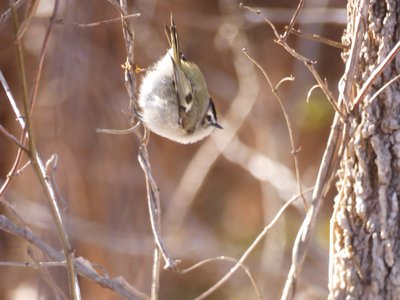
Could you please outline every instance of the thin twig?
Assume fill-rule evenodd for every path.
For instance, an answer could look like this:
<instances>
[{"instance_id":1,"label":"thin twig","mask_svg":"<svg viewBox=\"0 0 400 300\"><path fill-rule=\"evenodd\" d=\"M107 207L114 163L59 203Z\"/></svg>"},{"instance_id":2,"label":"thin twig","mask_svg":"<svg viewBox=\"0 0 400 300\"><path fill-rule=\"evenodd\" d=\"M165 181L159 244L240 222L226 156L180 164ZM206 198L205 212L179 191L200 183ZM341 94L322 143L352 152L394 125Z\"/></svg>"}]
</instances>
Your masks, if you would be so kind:
<instances>
[{"instance_id":1,"label":"thin twig","mask_svg":"<svg viewBox=\"0 0 400 300\"><path fill-rule=\"evenodd\" d=\"M256 62L255 59L250 56L246 50L247 49L242 49L242 50L246 56L262 73L264 77L267 81L272 91L280 106L285 119L291 145L292 149L292 153L294 161L295 167L295 172L297 181L298 189L303 201L304 206L307 210L308 205L303 195L301 180L298 160L297 157L299 150L295 145L295 141L294 137L293 130L290 119L282 100L279 95L277 91L274 87L271 80L265 70L261 66L261 65Z\"/></svg>"},{"instance_id":2,"label":"thin twig","mask_svg":"<svg viewBox=\"0 0 400 300\"><path fill-rule=\"evenodd\" d=\"M27 13L16 35L16 40L20 40L23 36L27 30L31 21L32 18L35 14L40 1L41 0L32 0L28 2L30 3L29 4L27 9Z\"/></svg>"},{"instance_id":3,"label":"thin twig","mask_svg":"<svg viewBox=\"0 0 400 300\"><path fill-rule=\"evenodd\" d=\"M309 90L307 94L306 101L308 104L310 100L310 98L312 94L315 89L319 88L321 87L317 84L313 86L309 89Z\"/></svg>"},{"instance_id":4,"label":"thin twig","mask_svg":"<svg viewBox=\"0 0 400 300\"><path fill-rule=\"evenodd\" d=\"M17 120L23 130L19 142L21 145L25 145L26 136L25 131L25 122L24 118L21 113L12 94L11 90L1 70L0 71L0 81L2 84L9 102L13 110ZM0 189L0 198L4 196L10 184L12 179L16 173L18 169L20 162L22 158L22 154L24 153L23 148L19 147L14 161L13 165L7 175L7 177Z\"/></svg>"},{"instance_id":5,"label":"thin twig","mask_svg":"<svg viewBox=\"0 0 400 300\"><path fill-rule=\"evenodd\" d=\"M294 13L288 26L287 27L286 31L284 33L281 37L281 39L285 42L289 36L296 22L297 17L301 10L304 4L304 0L300 0L298 5Z\"/></svg>"},{"instance_id":6,"label":"thin twig","mask_svg":"<svg viewBox=\"0 0 400 300\"><path fill-rule=\"evenodd\" d=\"M58 155L53 153L46 163L45 168L46 179L49 180L54 189L56 194L56 200L57 198L60 202L61 206L62 209L66 209L68 207L68 203L64 200L60 192L57 184L55 178L55 172L57 168L58 164Z\"/></svg>"},{"instance_id":7,"label":"thin twig","mask_svg":"<svg viewBox=\"0 0 400 300\"><path fill-rule=\"evenodd\" d=\"M320 76L316 70L314 66L316 63L298 53L286 43L286 41L282 39L275 27L273 23L263 16L263 20L268 24L273 31L276 38L275 42L280 45L291 55L295 58L303 63L312 74L326 96L328 101L339 115L344 122L345 117L339 108L332 93L328 87L326 83ZM248 10L258 15L262 14L260 10L256 10L248 6L241 4L240 7Z\"/></svg>"},{"instance_id":8,"label":"thin twig","mask_svg":"<svg viewBox=\"0 0 400 300\"><path fill-rule=\"evenodd\" d=\"M161 254L158 246L154 248L153 259L152 271L151 292L151 300L155 300L158 299L159 290L160 284L160 274L161 258Z\"/></svg>"},{"instance_id":9,"label":"thin twig","mask_svg":"<svg viewBox=\"0 0 400 300\"><path fill-rule=\"evenodd\" d=\"M315 63L298 53L283 40L280 37L275 27L267 18L263 17L264 21L271 27L277 39L276 42L280 45L290 54L295 58L304 63L304 64L312 74L321 88L332 106L336 112L331 131L322 161L320 167L311 201L311 206L308 211L305 219L297 235L293 249L293 261L285 285L281 299L292 299L294 295L296 284L305 259L310 239L314 230L316 221L324 196L323 192L329 180L330 176L334 171L333 163L333 159L336 153L335 150L338 143L339 134L339 130L341 126L341 122L345 122L345 117L339 108L341 101L336 103L333 96L326 83L319 75L314 66ZM242 7L260 15L260 11L255 10L247 6Z\"/></svg>"},{"instance_id":10,"label":"thin twig","mask_svg":"<svg viewBox=\"0 0 400 300\"><path fill-rule=\"evenodd\" d=\"M301 227L298 232L293 248L292 255L292 263L281 298L282 300L293 299L298 279L306 256L309 243L315 227L317 217L321 206L323 202L323 192L326 185L331 174L335 173L335 168L332 168L333 160L338 142L339 135L339 131L341 124L339 115L336 112L333 122L332 127L325 151L322 159L313 192L311 201L311 205Z\"/></svg>"},{"instance_id":11,"label":"thin twig","mask_svg":"<svg viewBox=\"0 0 400 300\"><path fill-rule=\"evenodd\" d=\"M306 33L299 29L293 28L292 27L291 32L292 34L306 39L322 43L329 46L343 50L348 48L348 46L343 44L344 43L339 42L329 39L317 34L312 34Z\"/></svg>"},{"instance_id":12,"label":"thin twig","mask_svg":"<svg viewBox=\"0 0 400 300\"><path fill-rule=\"evenodd\" d=\"M365 82L354 100L354 105L352 109L352 112L356 110L360 102L364 97L368 89L376 78L382 73L389 63L393 62L392 61L396 56L400 50L400 40L395 46L389 53L382 62L378 65Z\"/></svg>"},{"instance_id":13,"label":"thin twig","mask_svg":"<svg viewBox=\"0 0 400 300\"><path fill-rule=\"evenodd\" d=\"M77 272L82 276L100 284L101 286L112 290L123 297L130 299L142 299L149 300L149 296L133 287L121 277L115 278L109 278L107 275L103 276L98 273L90 262L81 257L79 257L74 260L74 265ZM18 226L10 220L5 215L0 215L0 229L11 234L22 237L29 242L48 255L52 260L57 262L65 260L65 256L63 252L58 251L38 237L33 234L30 230Z\"/></svg>"},{"instance_id":14,"label":"thin twig","mask_svg":"<svg viewBox=\"0 0 400 300\"><path fill-rule=\"evenodd\" d=\"M95 131L98 133L110 134L115 135L123 135L127 134L134 133L136 130L141 124L139 121L131 127L127 129L107 129L97 128Z\"/></svg>"},{"instance_id":15,"label":"thin twig","mask_svg":"<svg viewBox=\"0 0 400 300\"><path fill-rule=\"evenodd\" d=\"M13 96L10 88L4 76L2 71L0 69L0 81L2 84L5 91L10 104L13 110L15 115L16 115L16 119L19 123L21 127L21 128L25 128L25 122L24 118L20 112L20 111Z\"/></svg>"},{"instance_id":16,"label":"thin twig","mask_svg":"<svg viewBox=\"0 0 400 300\"><path fill-rule=\"evenodd\" d=\"M154 300L158 299L158 294L160 275L160 255L162 255L165 262L165 268L172 269L176 267L176 262L169 257L161 239L161 210L158 189L157 185L151 173L151 169L147 149L147 144L149 137L149 132L144 126L144 132L142 137L135 131L142 143L139 149L138 160L144 172L146 181L147 195L151 226L157 249L155 249L153 258L151 299ZM136 84L134 68L135 63L134 54L134 43L135 37L133 29L125 18L121 18L122 28L127 56L124 68L124 82L129 98L129 111L131 115L130 121L132 126L137 123L136 117L138 107L136 99ZM122 17L127 15L127 0L120 0L119 3L115 0L108 0L120 13Z\"/></svg>"},{"instance_id":17,"label":"thin twig","mask_svg":"<svg viewBox=\"0 0 400 300\"><path fill-rule=\"evenodd\" d=\"M48 262L43 261L37 262L38 261L32 262L28 262L30 261L25 262L11 261L0 261L0 266L5 267L13 267L30 268L37 269L41 267L65 267L66 263L66 259L62 261L46 261Z\"/></svg>"},{"instance_id":18,"label":"thin twig","mask_svg":"<svg viewBox=\"0 0 400 300\"><path fill-rule=\"evenodd\" d=\"M57 14L59 5L59 0L55 0L55 1L52 14L49 20L49 24L48 26L43 40L41 49L39 57L39 62L36 74L30 99L29 104L30 102L30 112L33 113L33 109L34 110L37 97L37 94L41 77L44 60L45 54L52 29L53 27L54 21L53 21Z\"/></svg>"},{"instance_id":19,"label":"thin twig","mask_svg":"<svg viewBox=\"0 0 400 300\"><path fill-rule=\"evenodd\" d=\"M353 99L351 92L353 85L355 73L359 57L359 53L361 49L361 45L363 38L364 30L362 30L361 22L364 14L360 9L356 16L355 25L353 29L351 45L349 55L345 66L345 70L343 75L339 83L339 101L342 100L346 108L347 112L349 112L351 107L355 103L350 103L350 99ZM365 0L361 0L359 8L364 10L366 7L364 4Z\"/></svg>"},{"instance_id":20,"label":"thin twig","mask_svg":"<svg viewBox=\"0 0 400 300\"><path fill-rule=\"evenodd\" d=\"M293 75L289 75L291 76L285 77L278 82L273 89L274 91L278 90L278 89L282 83L283 84L285 82L290 81L294 81L295 79Z\"/></svg>"},{"instance_id":21,"label":"thin twig","mask_svg":"<svg viewBox=\"0 0 400 300\"><path fill-rule=\"evenodd\" d=\"M28 256L32 259L34 263L36 263L40 273L45 282L47 283L54 293L54 298L68 300L68 298L65 294L63 290L58 286L52 277L48 269L42 265L39 264L39 260L44 260L44 256L42 252L37 253L39 254L40 259L36 258L36 256L33 251L33 250L29 245L27 248ZM65 262L64 266L65 268L66 260Z\"/></svg>"},{"instance_id":22,"label":"thin twig","mask_svg":"<svg viewBox=\"0 0 400 300\"><path fill-rule=\"evenodd\" d=\"M300 195L294 197L284 204L277 213L272 221L266 226L264 228L259 234L253 242L243 254L234 266L230 270L227 274L226 274L216 283L206 291L194 299L198 300L204 299L210 295L223 285L226 281L230 279L233 275L244 263L248 256L252 253L255 248L279 219L281 216L290 205L301 197Z\"/></svg>"},{"instance_id":23,"label":"thin twig","mask_svg":"<svg viewBox=\"0 0 400 300\"><path fill-rule=\"evenodd\" d=\"M156 244L160 251L165 263L164 269L175 269L178 262L170 258L164 245L160 235L161 234L160 217L161 209L160 205L158 188L154 179L152 175L148 157L147 148L142 145L139 150L139 162L145 174L148 199L150 218L152 229Z\"/></svg>"},{"instance_id":24,"label":"thin twig","mask_svg":"<svg viewBox=\"0 0 400 300\"><path fill-rule=\"evenodd\" d=\"M108 24L117 21L121 21L122 19L126 19L136 17L138 17L142 14L138 13L134 13L136 14L131 14L111 19L95 22L83 24L84 23L81 23L66 21L62 19L54 19L54 23L60 25L73 26L82 28L93 27L105 24Z\"/></svg>"},{"instance_id":25,"label":"thin twig","mask_svg":"<svg viewBox=\"0 0 400 300\"><path fill-rule=\"evenodd\" d=\"M222 256L218 256L220 257L215 257L206 259L199 262L190 267L187 268L179 271L180 274L185 274L197 269L198 268L208 263L214 262L219 260L232 262L236 264L239 264L248 277L251 283L256 294L257 299L263 299L263 298L254 278L249 269L245 264L240 263L237 259L230 257Z\"/></svg>"},{"instance_id":26,"label":"thin twig","mask_svg":"<svg viewBox=\"0 0 400 300\"><path fill-rule=\"evenodd\" d=\"M20 146L17 151L17 152L13 165L7 175L6 179L0 189L0 198L4 196L7 190L10 185L12 179L15 175L18 169L20 163L22 159L22 155L24 152ZM23 132L20 139L20 144L23 145L25 138L25 136L24 132Z\"/></svg>"},{"instance_id":27,"label":"thin twig","mask_svg":"<svg viewBox=\"0 0 400 300\"><path fill-rule=\"evenodd\" d=\"M33 127L31 123L31 116L30 105L28 97L28 91L25 68L24 56L21 42L20 40L16 40L17 59L20 79L23 89L23 96L22 96L25 115L25 124L28 135L29 149L31 162L36 174L47 197L49 206L52 213L53 219L56 225L59 239L60 239L64 253L68 262L67 267L67 271L70 293L70 297L75 300L81 299L79 285L76 273L73 267L73 256L69 255L73 253L62 220L60 210L58 206L54 189L49 180L46 180L45 169L44 165L40 157L37 149L33 132ZM15 32L18 32L19 28L19 23L14 1L10 0L10 5L13 16ZM58 1L56 1L54 10L55 12L58 5Z\"/></svg>"},{"instance_id":28,"label":"thin twig","mask_svg":"<svg viewBox=\"0 0 400 300\"><path fill-rule=\"evenodd\" d=\"M373 95L368 101L368 105L372 103L387 87L396 81L400 78L400 74L399 74L387 82L376 92Z\"/></svg>"},{"instance_id":29,"label":"thin twig","mask_svg":"<svg viewBox=\"0 0 400 300\"><path fill-rule=\"evenodd\" d=\"M20 142L15 136L10 133L0 124L0 133L4 136L10 140L14 143L26 153L29 154L29 150L23 145Z\"/></svg>"},{"instance_id":30,"label":"thin twig","mask_svg":"<svg viewBox=\"0 0 400 300\"><path fill-rule=\"evenodd\" d=\"M4 24L8 19L11 15L12 14L11 9L12 8L8 8L0 17L0 26ZM17 9L22 5L23 5L26 0L19 0L15 2L15 8Z\"/></svg>"}]
</instances>

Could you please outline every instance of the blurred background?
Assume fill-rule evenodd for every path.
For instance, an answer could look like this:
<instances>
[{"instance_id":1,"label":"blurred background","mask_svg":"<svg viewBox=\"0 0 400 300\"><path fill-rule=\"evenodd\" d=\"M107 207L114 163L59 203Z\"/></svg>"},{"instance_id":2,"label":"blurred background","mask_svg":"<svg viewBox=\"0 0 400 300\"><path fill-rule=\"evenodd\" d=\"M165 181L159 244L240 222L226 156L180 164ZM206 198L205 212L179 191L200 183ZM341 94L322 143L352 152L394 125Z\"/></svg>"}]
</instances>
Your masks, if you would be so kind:
<instances>
[{"instance_id":1,"label":"blurred background","mask_svg":"<svg viewBox=\"0 0 400 300\"><path fill-rule=\"evenodd\" d=\"M307 104L307 93L315 82L303 63L296 60L274 41L273 33L260 16L239 7L239 1L231 0L177 0L171 1L139 0L129 2L129 13L140 13L140 17L128 19L135 31L135 59L140 68L147 68L166 52L168 45L164 30L172 11L180 34L181 46L187 58L197 63L204 75L211 95L216 104L220 122L225 129L194 145L181 145L152 134L148 148L153 174L159 186L162 205L162 234L171 257L181 260L180 268L186 268L204 259L220 256L239 258L285 202L298 194L288 130L280 106L262 74L243 54L242 47L261 64L275 85L283 78L293 74L294 82L284 82L278 90L292 123L300 167L301 183L305 190L313 186L332 120L333 110L319 89L314 90ZM34 114L34 130L41 155L45 161L55 152L59 155L59 163L55 176L61 195L69 205L63 212L63 217L76 254L104 267L110 277L121 276L141 291L150 292L152 260L154 245L148 214L145 180L137 159L139 142L135 135L110 135L95 133L96 128L122 129L129 127L127 117L120 111L128 108L128 102L121 65L127 57L119 21L92 27L77 27L70 22L84 24L119 17L115 8L106 1L61 0L58 17L66 22L54 26L46 52L43 73ZM305 214L301 200L288 210L253 252L246 263L265 299L279 299L291 262L291 251L294 239ZM7 201L34 232L56 248L61 249L43 192L31 167L27 167L11 184L2 201ZM325 203L297 290L297 299L326 299L327 293L329 221L334 195L332 190L332 197ZM212 285L234 265L231 261L213 261L185 275L169 271L161 271L160 299L192 299ZM311 0L306 2L295 27L339 42L346 22L345 0ZM0 299L54 299L54 295L40 270L2 266L0 272ZM341 50L292 35L288 42L297 51L317 63L316 68L322 77L326 79L333 93L337 96L337 83L343 71ZM54 4L54 0L41 0L40 5L23 39L29 89L31 90L38 64L40 50ZM22 111L22 105L11 17L0 22L0 67ZM246 5L259 9L273 22L281 33L295 11L298 1L244 1ZM256 299L256 294L246 274L240 269L232 278L208 299ZM21 239L0 231L0 261L31 261L28 251L29 244ZM0 89L0 123L16 136L20 137L20 129L3 89ZM13 163L17 147L0 135L0 179L3 183ZM81 277L80 281L83 299L121 299L117 294ZM49 270L57 284L68 294L66 274L60 266ZM0 206L0 213L16 219L3 202ZM29 1L22 1L18 14L23 18ZM0 0L0 14L8 9L8 1Z\"/></svg>"}]
</instances>

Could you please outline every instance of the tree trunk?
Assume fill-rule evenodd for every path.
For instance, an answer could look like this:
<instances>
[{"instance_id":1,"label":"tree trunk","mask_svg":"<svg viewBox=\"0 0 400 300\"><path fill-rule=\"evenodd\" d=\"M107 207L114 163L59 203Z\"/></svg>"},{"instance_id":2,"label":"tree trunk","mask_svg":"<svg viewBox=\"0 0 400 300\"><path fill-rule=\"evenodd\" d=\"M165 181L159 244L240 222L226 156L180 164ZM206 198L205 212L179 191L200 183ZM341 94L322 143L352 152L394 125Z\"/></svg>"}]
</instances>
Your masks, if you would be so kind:
<instances>
[{"instance_id":1,"label":"tree trunk","mask_svg":"<svg viewBox=\"0 0 400 300\"><path fill-rule=\"evenodd\" d=\"M356 107L353 118L349 126L349 138L346 149L340 163L338 189L332 221L332 236L330 271L330 299L400 299L400 243L399 214L400 170L400 82L396 81L384 89L375 100L370 101L373 95L387 82L399 74L400 62L395 58L373 82L368 91ZM357 61L352 90L355 96L371 74L393 48L399 40L400 0L391 0L361 1L348 1L348 13L349 21L344 37L345 42L353 43L354 35L350 34L355 26L357 13L361 12L361 46Z\"/></svg>"}]
</instances>

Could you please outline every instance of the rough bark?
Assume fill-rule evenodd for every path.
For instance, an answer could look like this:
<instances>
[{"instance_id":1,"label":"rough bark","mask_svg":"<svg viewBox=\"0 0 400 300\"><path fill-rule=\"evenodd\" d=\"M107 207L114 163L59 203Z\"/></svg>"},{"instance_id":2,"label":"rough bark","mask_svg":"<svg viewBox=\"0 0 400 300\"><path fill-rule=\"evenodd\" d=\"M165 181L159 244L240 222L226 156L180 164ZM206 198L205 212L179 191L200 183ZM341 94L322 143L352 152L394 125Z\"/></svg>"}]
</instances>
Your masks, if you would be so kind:
<instances>
[{"instance_id":1,"label":"rough bark","mask_svg":"<svg viewBox=\"0 0 400 300\"><path fill-rule=\"evenodd\" d=\"M400 168L400 81L396 81L388 87L373 101L369 101L379 88L399 73L400 63L399 54L375 80L354 113L354 117L349 125L349 141L341 162L339 173L338 194L335 200L335 208L332 220L332 229L330 295L331 299L400 299L400 243L399 214ZM364 10L356 0L348 0L348 10L349 22L343 39L349 43L353 42L351 33L355 25L356 14L359 10L364 12L361 27L363 35L352 89L355 95L372 72L386 56L399 40L400 0L388 0L366 1Z\"/></svg>"}]
</instances>

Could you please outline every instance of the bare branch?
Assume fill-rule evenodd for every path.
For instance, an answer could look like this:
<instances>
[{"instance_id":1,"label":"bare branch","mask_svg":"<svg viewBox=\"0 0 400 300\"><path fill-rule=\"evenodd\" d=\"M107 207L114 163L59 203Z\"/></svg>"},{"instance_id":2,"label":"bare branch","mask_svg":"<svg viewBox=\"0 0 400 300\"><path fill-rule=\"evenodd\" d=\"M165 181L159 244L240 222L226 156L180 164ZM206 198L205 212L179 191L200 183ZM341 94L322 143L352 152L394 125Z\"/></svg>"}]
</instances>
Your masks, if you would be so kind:
<instances>
[{"instance_id":1,"label":"bare branch","mask_svg":"<svg viewBox=\"0 0 400 300\"><path fill-rule=\"evenodd\" d=\"M12 8L8 8L0 17L0 26L4 24L8 19L11 15L12 14L11 9ZM17 0L14 5L16 9L23 5L26 0Z\"/></svg>"},{"instance_id":2,"label":"bare branch","mask_svg":"<svg viewBox=\"0 0 400 300\"><path fill-rule=\"evenodd\" d=\"M74 265L77 272L82 276L98 283L102 286L111 289L120 295L129 299L150 299L147 295L127 283L126 280L121 277L115 278L110 278L107 276L103 276L96 272L94 268L90 262L81 257L79 257L74 260ZM33 234L30 230L23 228L17 226L4 215L0 215L0 229L6 232L22 237L48 255L53 261L58 262L65 260L65 255L61 252L58 251Z\"/></svg>"},{"instance_id":3,"label":"bare branch","mask_svg":"<svg viewBox=\"0 0 400 300\"><path fill-rule=\"evenodd\" d=\"M69 255L73 252L66 233L62 220L60 211L57 203L55 190L50 181L46 180L45 169L42 160L39 155L36 145L31 122L31 109L28 97L28 90L26 77L24 57L22 45L20 40L16 40L16 48L18 60L18 66L20 79L23 89L23 103L25 115L25 124L28 135L30 157L31 159L32 165L45 193L47 197L49 206L52 213L53 219L57 227L58 235L62 245L64 253L68 262L67 266L67 270L70 292L70 296L75 300L81 299L79 285L76 273L73 267L73 255ZM13 16L15 31L16 33L20 29L14 1L10 0L10 5ZM53 15L57 13L58 1L55 1Z\"/></svg>"},{"instance_id":4,"label":"bare branch","mask_svg":"<svg viewBox=\"0 0 400 300\"><path fill-rule=\"evenodd\" d=\"M309 90L307 94L306 101L308 104L311 96L311 95L315 89L320 88L320 87L319 85L315 85L313 86L309 89Z\"/></svg>"},{"instance_id":5,"label":"bare branch","mask_svg":"<svg viewBox=\"0 0 400 300\"><path fill-rule=\"evenodd\" d=\"M25 146L21 144L19 140L13 135L10 133L0 124L0 133L14 143L26 153L29 154L29 150L25 148Z\"/></svg>"},{"instance_id":6,"label":"bare branch","mask_svg":"<svg viewBox=\"0 0 400 300\"><path fill-rule=\"evenodd\" d=\"M281 37L282 40L285 41L286 41L290 34L296 22L297 17L300 12L302 9L304 4L304 0L300 0L298 5L286 30L282 36Z\"/></svg>"},{"instance_id":7,"label":"bare branch","mask_svg":"<svg viewBox=\"0 0 400 300\"><path fill-rule=\"evenodd\" d=\"M148 199L151 224L156 243L165 261L164 269L175 269L178 262L171 259L162 241L160 234L161 229L161 225L160 221L161 211L158 188L156 183L152 175L148 157L147 149L143 144L140 148L138 158L139 158L139 162L145 174Z\"/></svg>"},{"instance_id":8,"label":"bare branch","mask_svg":"<svg viewBox=\"0 0 400 300\"><path fill-rule=\"evenodd\" d=\"M343 44L343 43L332 40L321 36L317 34L312 34L306 33L299 29L293 28L292 27L291 32L292 34L306 39L322 43L329 46L340 49L346 49L349 47Z\"/></svg>"},{"instance_id":9,"label":"bare branch","mask_svg":"<svg viewBox=\"0 0 400 300\"><path fill-rule=\"evenodd\" d=\"M264 69L247 53L246 49L241 49L249 60L256 65L256 67L260 70L267 81L272 91L280 106L285 119L289 135L295 167L295 170L298 188L304 204L306 210L308 206L303 194L299 167L298 158L297 160L298 147L295 146L295 143L293 131L290 119L282 100L281 99L273 85L268 75Z\"/></svg>"},{"instance_id":10,"label":"bare branch","mask_svg":"<svg viewBox=\"0 0 400 300\"><path fill-rule=\"evenodd\" d=\"M318 174L312 196L311 205L296 238L292 253L292 263L285 285L281 299L292 299L294 295L296 285L307 253L309 242L313 233L320 208L323 202L323 193L330 176L335 173L335 168L332 167L335 154L335 150L337 146L339 137L339 130L341 126L339 114L335 114L335 116L329 138L327 144L320 166Z\"/></svg>"},{"instance_id":11,"label":"bare branch","mask_svg":"<svg viewBox=\"0 0 400 300\"><path fill-rule=\"evenodd\" d=\"M294 197L283 205L277 213L274 218L259 234L253 242L249 247L243 254L235 265L230 270L227 274L226 274L216 283L206 291L194 299L198 300L204 299L210 295L223 285L226 281L230 279L236 271L237 271L259 243L280 218L281 216L290 205L301 197L301 195Z\"/></svg>"},{"instance_id":12,"label":"bare branch","mask_svg":"<svg viewBox=\"0 0 400 300\"><path fill-rule=\"evenodd\" d=\"M124 19L134 18L135 17L139 17L140 15L140 13L134 13L136 14L131 14L123 16L120 16L120 17L107 20L89 23L86 23L86 24L74 22L66 21L62 19L56 19L55 18L54 23L60 25L73 26L82 28L95 27L101 25L108 24L116 21L120 21Z\"/></svg>"},{"instance_id":13,"label":"bare branch","mask_svg":"<svg viewBox=\"0 0 400 300\"><path fill-rule=\"evenodd\" d=\"M245 264L240 263L237 259L230 257L222 256L218 256L220 257L215 257L206 259L199 262L188 268L181 270L179 270L179 273L184 274L188 273L195 270L200 267L208 263L217 261L219 260L232 262L236 264L239 264L240 266L244 271L248 277L252 285L257 297L257 299L263 299L263 298L254 278L249 269Z\"/></svg>"},{"instance_id":14,"label":"bare branch","mask_svg":"<svg viewBox=\"0 0 400 300\"><path fill-rule=\"evenodd\" d=\"M400 74L396 76L383 85L368 101L368 104L371 104L386 88L390 85L396 81L400 78Z\"/></svg>"},{"instance_id":15,"label":"bare branch","mask_svg":"<svg viewBox=\"0 0 400 300\"><path fill-rule=\"evenodd\" d=\"M291 76L285 77L278 82L273 89L275 91L277 91L281 84L288 81L294 81L295 79L293 75L289 75Z\"/></svg>"},{"instance_id":16,"label":"bare branch","mask_svg":"<svg viewBox=\"0 0 400 300\"><path fill-rule=\"evenodd\" d=\"M365 82L354 100L354 105L352 109L352 112L356 110L361 100L365 95L368 89L376 78L379 76L388 65L396 56L400 50L400 40L395 46L389 53L385 58L376 68L371 74Z\"/></svg>"},{"instance_id":17,"label":"bare branch","mask_svg":"<svg viewBox=\"0 0 400 300\"><path fill-rule=\"evenodd\" d=\"M341 80L339 83L339 102L342 98L348 112L349 112L351 106L350 99L354 98L350 95L353 84L355 71L357 64L358 59L364 32L361 25L362 16L364 16L364 12L358 11L355 23L355 27L352 35L352 39L350 51L345 67L345 70ZM366 8L364 4L365 0L361 0L359 8L360 7L361 9Z\"/></svg>"},{"instance_id":18,"label":"bare branch","mask_svg":"<svg viewBox=\"0 0 400 300\"><path fill-rule=\"evenodd\" d=\"M24 20L19 28L17 33L16 36L16 40L20 40L22 38L26 31L27 30L32 18L35 14L40 1L41 0L31 0L33 1L29 1L29 4L27 10L27 15L26 15Z\"/></svg>"},{"instance_id":19,"label":"bare branch","mask_svg":"<svg viewBox=\"0 0 400 300\"><path fill-rule=\"evenodd\" d=\"M326 83L320 76L314 67L315 63L309 59L301 55L288 45L285 40L281 39L281 37L272 22L270 22L264 15L263 20L270 26L273 31L275 35L277 40L275 42L282 46L288 53L298 60L302 62L308 69L314 77L317 82L320 86L327 98L327 99L337 113L338 113L342 120L346 120L344 116L340 110L333 96ZM256 10L248 6L241 5L241 7L259 15L261 14L261 10Z\"/></svg>"}]
</instances>

